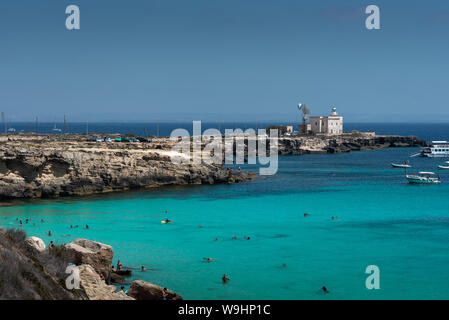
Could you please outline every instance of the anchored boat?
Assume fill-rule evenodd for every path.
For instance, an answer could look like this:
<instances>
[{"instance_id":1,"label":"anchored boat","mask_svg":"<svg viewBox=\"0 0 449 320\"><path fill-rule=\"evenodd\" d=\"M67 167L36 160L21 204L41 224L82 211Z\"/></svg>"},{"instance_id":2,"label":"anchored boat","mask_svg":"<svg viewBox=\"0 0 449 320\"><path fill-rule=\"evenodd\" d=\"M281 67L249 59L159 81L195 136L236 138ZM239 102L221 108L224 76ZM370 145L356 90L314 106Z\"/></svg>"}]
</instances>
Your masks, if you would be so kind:
<instances>
[{"instance_id":1,"label":"anchored boat","mask_svg":"<svg viewBox=\"0 0 449 320\"><path fill-rule=\"evenodd\" d=\"M397 168L411 168L411 166L406 163L408 162L403 162L405 163L399 164L391 163L392 167Z\"/></svg>"},{"instance_id":2,"label":"anchored boat","mask_svg":"<svg viewBox=\"0 0 449 320\"><path fill-rule=\"evenodd\" d=\"M429 147L424 148L420 150L419 154L424 157L449 157L449 142L447 141L432 141L431 146Z\"/></svg>"},{"instance_id":3,"label":"anchored boat","mask_svg":"<svg viewBox=\"0 0 449 320\"><path fill-rule=\"evenodd\" d=\"M439 170L440 169L444 169L448 170L449 168L449 161L444 162L447 164L443 165L438 165Z\"/></svg>"},{"instance_id":4,"label":"anchored boat","mask_svg":"<svg viewBox=\"0 0 449 320\"><path fill-rule=\"evenodd\" d=\"M439 184L441 183L440 176L435 177L435 173L431 172L426 172L422 171L424 172L418 172L418 174L407 175L407 172L406 174L406 178L410 184Z\"/></svg>"}]
</instances>

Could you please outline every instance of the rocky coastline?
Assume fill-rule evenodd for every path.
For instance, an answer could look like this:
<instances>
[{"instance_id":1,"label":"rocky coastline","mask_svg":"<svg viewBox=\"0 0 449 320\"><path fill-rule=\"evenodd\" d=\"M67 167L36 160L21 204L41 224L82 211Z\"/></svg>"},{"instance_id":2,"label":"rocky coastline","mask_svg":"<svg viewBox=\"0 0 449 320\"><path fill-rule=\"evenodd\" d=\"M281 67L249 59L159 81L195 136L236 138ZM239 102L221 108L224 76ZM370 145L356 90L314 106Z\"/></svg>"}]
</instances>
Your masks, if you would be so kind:
<instances>
[{"instance_id":1,"label":"rocky coastline","mask_svg":"<svg viewBox=\"0 0 449 320\"><path fill-rule=\"evenodd\" d=\"M52 198L68 196L78 196L136 189L199 184L225 184L251 181L256 176L253 172L230 170L221 165L202 164L176 164L171 161L172 149L176 142L166 137L154 138L145 143L109 142L111 143L86 141L86 137L82 135L56 135L48 136L26 135L0 136L0 199L37 198ZM335 153L396 147L419 147L426 146L426 142L414 136L382 136L371 134L351 133L337 136L312 136L282 137L278 138L278 154L283 155L292 154ZM248 144L245 139L245 151L247 154Z\"/></svg>"},{"instance_id":2,"label":"rocky coastline","mask_svg":"<svg viewBox=\"0 0 449 320\"><path fill-rule=\"evenodd\" d=\"M25 232L11 229L6 230L0 229L0 260L3 264L0 268L0 299L33 300L183 300L182 296L158 285L140 280L133 280L127 293L123 289L119 291L115 283L111 284L111 266L114 254L111 246L98 242L85 239L77 239L66 245L47 247L42 239L35 237L26 238ZM72 267L77 269L66 269Z\"/></svg>"},{"instance_id":3,"label":"rocky coastline","mask_svg":"<svg viewBox=\"0 0 449 320\"><path fill-rule=\"evenodd\" d=\"M34 137L10 137L8 141L0 142L0 199L35 198L53 198L67 196L77 196L145 188L154 188L164 186L176 186L197 184L226 184L250 181L256 175L251 172L239 172L235 170L229 170L221 166L203 163L199 164L176 164L171 161L171 143L169 139L156 139L151 143L95 143L78 140L74 136L67 140L59 140L54 137Z\"/></svg>"}]
</instances>

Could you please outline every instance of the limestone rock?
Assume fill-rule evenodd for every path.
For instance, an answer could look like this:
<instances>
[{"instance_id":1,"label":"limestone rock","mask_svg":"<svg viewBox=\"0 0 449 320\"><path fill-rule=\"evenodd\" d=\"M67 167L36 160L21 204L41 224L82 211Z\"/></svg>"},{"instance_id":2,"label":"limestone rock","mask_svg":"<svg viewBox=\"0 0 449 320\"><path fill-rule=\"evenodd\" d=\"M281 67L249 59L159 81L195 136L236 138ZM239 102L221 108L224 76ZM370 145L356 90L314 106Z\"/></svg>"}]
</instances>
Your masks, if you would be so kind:
<instances>
[{"instance_id":1,"label":"limestone rock","mask_svg":"<svg viewBox=\"0 0 449 320\"><path fill-rule=\"evenodd\" d=\"M138 300L162 300L163 296L163 287L147 282L140 280L133 281L129 290L128 295ZM184 298L171 290L167 290L167 300L173 300L171 299L181 300Z\"/></svg>"},{"instance_id":2,"label":"limestone rock","mask_svg":"<svg viewBox=\"0 0 449 320\"><path fill-rule=\"evenodd\" d=\"M127 295L123 292L116 292L116 287L112 285L107 285L97 272L89 265L79 265L80 277L80 286L84 291L90 300L133 300L135 299Z\"/></svg>"},{"instance_id":3,"label":"limestone rock","mask_svg":"<svg viewBox=\"0 0 449 320\"><path fill-rule=\"evenodd\" d=\"M44 252L46 250L46 246L43 240L37 237L33 236L31 237L30 237L26 240L26 244L40 252Z\"/></svg>"},{"instance_id":4,"label":"limestone rock","mask_svg":"<svg viewBox=\"0 0 449 320\"><path fill-rule=\"evenodd\" d=\"M85 239L77 239L70 243L63 246L63 255L68 261L77 265L86 264L90 265L103 279L108 279L110 273L110 269L113 257L113 251L111 246L98 242Z\"/></svg>"},{"instance_id":5,"label":"limestone rock","mask_svg":"<svg viewBox=\"0 0 449 320\"><path fill-rule=\"evenodd\" d=\"M142 188L151 188L172 185L205 184L242 182L252 180L255 175L251 173L231 173L218 166L209 166L203 163L199 164L177 164L172 162L170 156L174 154L171 150L174 143L166 138L160 139L145 145L134 143L95 143L74 140L84 138L66 136L71 141L58 141L56 136L39 140L35 137L10 136L10 140L0 145L0 198L49 198L76 195L84 195Z\"/></svg>"}]
</instances>

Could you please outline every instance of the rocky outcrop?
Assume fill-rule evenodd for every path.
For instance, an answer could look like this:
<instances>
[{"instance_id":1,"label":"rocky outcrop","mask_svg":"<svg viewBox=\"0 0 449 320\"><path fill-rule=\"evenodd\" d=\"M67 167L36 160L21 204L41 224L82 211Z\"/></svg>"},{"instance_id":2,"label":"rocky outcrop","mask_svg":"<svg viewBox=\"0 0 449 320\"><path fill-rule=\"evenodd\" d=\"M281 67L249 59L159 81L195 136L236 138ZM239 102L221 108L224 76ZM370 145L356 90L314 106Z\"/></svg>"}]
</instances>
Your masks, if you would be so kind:
<instances>
[{"instance_id":1,"label":"rocky outcrop","mask_svg":"<svg viewBox=\"0 0 449 320\"><path fill-rule=\"evenodd\" d=\"M136 300L132 297L127 295L121 291L116 293L116 287L112 285L107 285L97 272L89 265L80 265L79 268L80 282L80 286L85 292L87 296L90 300Z\"/></svg>"},{"instance_id":2,"label":"rocky outcrop","mask_svg":"<svg viewBox=\"0 0 449 320\"><path fill-rule=\"evenodd\" d=\"M165 289L157 285L140 280L133 281L129 290L128 291L128 295L138 300L162 300L164 296L163 291ZM176 293L172 291L167 289L166 292L167 295L166 300L183 300L182 296L181 296Z\"/></svg>"},{"instance_id":3,"label":"rocky outcrop","mask_svg":"<svg viewBox=\"0 0 449 320\"><path fill-rule=\"evenodd\" d=\"M383 148L404 147L423 147L427 145L425 141L413 136L388 136L374 135L352 134L345 134L337 136L318 136L296 137L286 137L280 138L278 142L279 148L279 154L299 154L322 153L336 153L366 150L371 150Z\"/></svg>"},{"instance_id":4,"label":"rocky outcrop","mask_svg":"<svg viewBox=\"0 0 449 320\"><path fill-rule=\"evenodd\" d=\"M25 240L26 244L40 252L42 252L46 250L46 247L44 241L38 237L32 236L33 237L29 237L26 241Z\"/></svg>"},{"instance_id":5,"label":"rocky outcrop","mask_svg":"<svg viewBox=\"0 0 449 320\"><path fill-rule=\"evenodd\" d=\"M85 142L69 141L30 141L26 140L10 141L0 144L0 198L43 198L76 195L84 195L142 188L150 188L173 185L231 183L248 181L255 177L255 173L230 171L219 166L203 164L175 164L170 159L172 143L167 138L156 145L152 144L147 145L126 143L98 144Z\"/></svg>"},{"instance_id":6,"label":"rocky outcrop","mask_svg":"<svg viewBox=\"0 0 449 320\"><path fill-rule=\"evenodd\" d=\"M139 299L144 300L161 300L163 296L163 287L139 280L134 281L128 295L121 291L117 292L117 288L112 285L108 285L101 274L97 270L103 271L103 267L98 266L108 262L113 256L112 247L97 242L84 239L79 239L63 247L57 246L51 250L40 251L35 249L34 244L40 242L33 237L27 238L34 240L28 242L25 232L18 230L4 230L0 228L0 260L3 267L0 267L0 300L8 299L33 300L131 300ZM94 265L82 264L78 265L77 273L67 268L70 264L66 259L66 253L70 253L80 261L86 261ZM166 290L167 299L182 299L182 297L170 290ZM79 283L79 287L70 288L69 284L73 284ZM99 256L95 259L93 255Z\"/></svg>"},{"instance_id":7,"label":"rocky outcrop","mask_svg":"<svg viewBox=\"0 0 449 320\"><path fill-rule=\"evenodd\" d=\"M68 290L65 286L64 278L68 276L64 273L67 264L58 257L47 251L41 252L31 247L26 241L26 236L23 231L15 230L1 230L0 235L0 300L71 300L88 299L82 290Z\"/></svg>"},{"instance_id":8,"label":"rocky outcrop","mask_svg":"<svg viewBox=\"0 0 449 320\"><path fill-rule=\"evenodd\" d=\"M113 257L113 251L111 246L98 242L85 239L77 239L63 246L62 250L62 254L67 261L77 265L88 264L104 279L108 279L109 277L111 265Z\"/></svg>"}]
</instances>

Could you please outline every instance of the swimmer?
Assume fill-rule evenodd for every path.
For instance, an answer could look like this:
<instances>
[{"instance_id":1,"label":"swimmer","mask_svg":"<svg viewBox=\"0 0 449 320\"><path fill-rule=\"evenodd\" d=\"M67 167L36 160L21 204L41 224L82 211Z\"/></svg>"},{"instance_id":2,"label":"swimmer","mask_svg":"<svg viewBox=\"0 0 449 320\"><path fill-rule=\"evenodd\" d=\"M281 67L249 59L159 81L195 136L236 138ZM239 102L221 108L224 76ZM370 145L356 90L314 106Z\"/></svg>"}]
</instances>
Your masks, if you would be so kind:
<instances>
[{"instance_id":1,"label":"swimmer","mask_svg":"<svg viewBox=\"0 0 449 320\"><path fill-rule=\"evenodd\" d=\"M117 269L119 272L122 268L122 262L121 264L120 260L118 260L117 265Z\"/></svg>"},{"instance_id":2,"label":"swimmer","mask_svg":"<svg viewBox=\"0 0 449 320\"><path fill-rule=\"evenodd\" d=\"M325 286L324 285L321 289L323 292L327 294L328 292L329 294L329 292Z\"/></svg>"},{"instance_id":3,"label":"swimmer","mask_svg":"<svg viewBox=\"0 0 449 320\"><path fill-rule=\"evenodd\" d=\"M224 274L222 278L222 282L225 283L227 283L230 279Z\"/></svg>"},{"instance_id":4,"label":"swimmer","mask_svg":"<svg viewBox=\"0 0 449 320\"><path fill-rule=\"evenodd\" d=\"M55 246L53 242L54 241L50 241L50 243L48 247L50 249L54 248Z\"/></svg>"},{"instance_id":5,"label":"swimmer","mask_svg":"<svg viewBox=\"0 0 449 320\"><path fill-rule=\"evenodd\" d=\"M204 258L203 257L204 261L208 262L212 262L212 258Z\"/></svg>"},{"instance_id":6,"label":"swimmer","mask_svg":"<svg viewBox=\"0 0 449 320\"><path fill-rule=\"evenodd\" d=\"M48 233L48 236L52 236L52 232L50 230Z\"/></svg>"},{"instance_id":7,"label":"swimmer","mask_svg":"<svg viewBox=\"0 0 449 320\"><path fill-rule=\"evenodd\" d=\"M310 215L308 213L304 213L304 217L306 217Z\"/></svg>"},{"instance_id":8,"label":"swimmer","mask_svg":"<svg viewBox=\"0 0 449 320\"><path fill-rule=\"evenodd\" d=\"M335 216L332 216L332 220L335 220L339 218L337 216L333 217Z\"/></svg>"},{"instance_id":9,"label":"swimmer","mask_svg":"<svg viewBox=\"0 0 449 320\"><path fill-rule=\"evenodd\" d=\"M89 229L89 226L86 224L85 228L88 229Z\"/></svg>"},{"instance_id":10,"label":"swimmer","mask_svg":"<svg viewBox=\"0 0 449 320\"><path fill-rule=\"evenodd\" d=\"M147 271L147 268L143 266L141 266L141 271L143 272Z\"/></svg>"}]
</instances>

